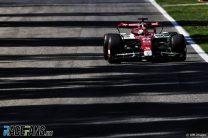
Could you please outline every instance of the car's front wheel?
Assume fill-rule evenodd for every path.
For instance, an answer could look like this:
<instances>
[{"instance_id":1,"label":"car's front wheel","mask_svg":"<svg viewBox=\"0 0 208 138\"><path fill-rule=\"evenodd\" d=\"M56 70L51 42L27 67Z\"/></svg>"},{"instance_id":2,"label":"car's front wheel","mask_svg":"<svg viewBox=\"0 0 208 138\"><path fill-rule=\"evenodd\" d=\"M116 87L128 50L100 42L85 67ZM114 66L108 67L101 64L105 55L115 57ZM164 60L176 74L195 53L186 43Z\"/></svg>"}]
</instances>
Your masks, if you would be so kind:
<instances>
[{"instance_id":1,"label":"car's front wheel","mask_svg":"<svg viewBox=\"0 0 208 138\"><path fill-rule=\"evenodd\" d=\"M119 63L120 61L121 60L115 57L117 53L118 54L122 52L123 44L123 42L121 37L120 34L113 34L115 35L111 35L109 39L108 46L108 62L111 63Z\"/></svg>"},{"instance_id":2,"label":"car's front wheel","mask_svg":"<svg viewBox=\"0 0 208 138\"><path fill-rule=\"evenodd\" d=\"M185 39L183 35L181 34L177 34L171 37L171 42L172 50L177 53L179 53L179 55L177 57L178 60L181 61L185 61L186 59L187 51Z\"/></svg>"},{"instance_id":3,"label":"car's front wheel","mask_svg":"<svg viewBox=\"0 0 208 138\"><path fill-rule=\"evenodd\" d=\"M108 60L108 49L109 39L112 37L120 35L119 36L121 35L113 33L109 33L104 35L103 49L103 55L105 60Z\"/></svg>"}]
</instances>

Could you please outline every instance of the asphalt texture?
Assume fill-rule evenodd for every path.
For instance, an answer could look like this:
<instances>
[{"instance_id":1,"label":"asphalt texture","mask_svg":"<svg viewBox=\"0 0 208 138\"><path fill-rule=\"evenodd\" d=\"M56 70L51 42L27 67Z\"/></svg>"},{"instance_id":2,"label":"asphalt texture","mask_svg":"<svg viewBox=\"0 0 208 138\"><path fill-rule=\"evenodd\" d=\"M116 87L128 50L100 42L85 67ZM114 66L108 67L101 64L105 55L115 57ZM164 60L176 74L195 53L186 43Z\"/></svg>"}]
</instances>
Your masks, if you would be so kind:
<instances>
[{"instance_id":1,"label":"asphalt texture","mask_svg":"<svg viewBox=\"0 0 208 138\"><path fill-rule=\"evenodd\" d=\"M122 21L130 22L137 21L137 17L148 17L150 21L161 21L164 25L164 31L176 31L171 25L148 0L46 0L0 0L0 126L7 124L22 125L29 124L34 125L41 124L46 125L47 129L54 131L54 136L59 138L92 137L120 138L127 137L166 138L185 138L188 133L208 133L208 72L207 74L208 66L197 54L189 45L188 47L188 59L184 62L162 62L158 63L142 62L128 62L120 64L110 64L103 59L102 49L103 37L104 33L112 33L116 32L115 25Z\"/></svg>"}]
</instances>

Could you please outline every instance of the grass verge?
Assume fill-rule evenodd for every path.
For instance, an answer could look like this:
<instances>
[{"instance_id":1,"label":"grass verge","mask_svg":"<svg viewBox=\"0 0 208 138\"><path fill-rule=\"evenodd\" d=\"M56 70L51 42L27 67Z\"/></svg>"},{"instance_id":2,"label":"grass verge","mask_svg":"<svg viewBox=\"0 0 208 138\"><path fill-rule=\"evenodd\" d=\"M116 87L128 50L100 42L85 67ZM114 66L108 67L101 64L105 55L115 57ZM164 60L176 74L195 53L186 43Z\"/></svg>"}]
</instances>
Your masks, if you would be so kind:
<instances>
[{"instance_id":1,"label":"grass verge","mask_svg":"<svg viewBox=\"0 0 208 138\"><path fill-rule=\"evenodd\" d=\"M208 52L208 5L179 5L178 4L198 4L197 0L182 0L184 1L178 0L156 0L158 4L160 4L181 26L188 31L190 35L202 48L207 54ZM177 6L174 5L176 4L178 5Z\"/></svg>"}]
</instances>

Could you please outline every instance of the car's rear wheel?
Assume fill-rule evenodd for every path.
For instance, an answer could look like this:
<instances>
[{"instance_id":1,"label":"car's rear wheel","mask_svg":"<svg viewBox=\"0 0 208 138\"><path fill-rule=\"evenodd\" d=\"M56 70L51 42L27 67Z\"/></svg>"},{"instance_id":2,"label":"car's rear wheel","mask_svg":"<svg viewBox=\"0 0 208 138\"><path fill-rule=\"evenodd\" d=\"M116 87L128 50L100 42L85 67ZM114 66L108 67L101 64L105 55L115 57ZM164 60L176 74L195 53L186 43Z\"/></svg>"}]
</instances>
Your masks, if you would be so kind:
<instances>
[{"instance_id":1,"label":"car's rear wheel","mask_svg":"<svg viewBox=\"0 0 208 138\"><path fill-rule=\"evenodd\" d=\"M108 62L111 63L120 63L120 58L119 60L116 56L116 54L118 54L122 52L123 44L123 42L121 37L120 34L113 34L115 35L111 35L109 39L108 46L108 51L107 49L108 55Z\"/></svg>"},{"instance_id":2,"label":"car's rear wheel","mask_svg":"<svg viewBox=\"0 0 208 138\"><path fill-rule=\"evenodd\" d=\"M177 60L181 61L185 61L186 59L187 51L186 44L184 36L180 34L177 34L171 37L171 42L172 50L177 53L179 53L178 57L177 55Z\"/></svg>"}]
</instances>

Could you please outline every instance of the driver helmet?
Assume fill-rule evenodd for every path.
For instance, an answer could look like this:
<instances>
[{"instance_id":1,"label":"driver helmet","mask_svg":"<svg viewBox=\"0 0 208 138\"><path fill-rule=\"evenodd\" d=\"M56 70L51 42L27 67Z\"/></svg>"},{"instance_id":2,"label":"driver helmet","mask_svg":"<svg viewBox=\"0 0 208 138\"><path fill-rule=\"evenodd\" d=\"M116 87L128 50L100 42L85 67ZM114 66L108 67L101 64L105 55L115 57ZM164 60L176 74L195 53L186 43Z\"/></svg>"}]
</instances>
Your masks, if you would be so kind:
<instances>
[{"instance_id":1,"label":"driver helmet","mask_svg":"<svg viewBox=\"0 0 208 138\"><path fill-rule=\"evenodd\" d=\"M139 31L138 29L138 34L141 35L145 34L144 33L144 30L140 29Z\"/></svg>"}]
</instances>

